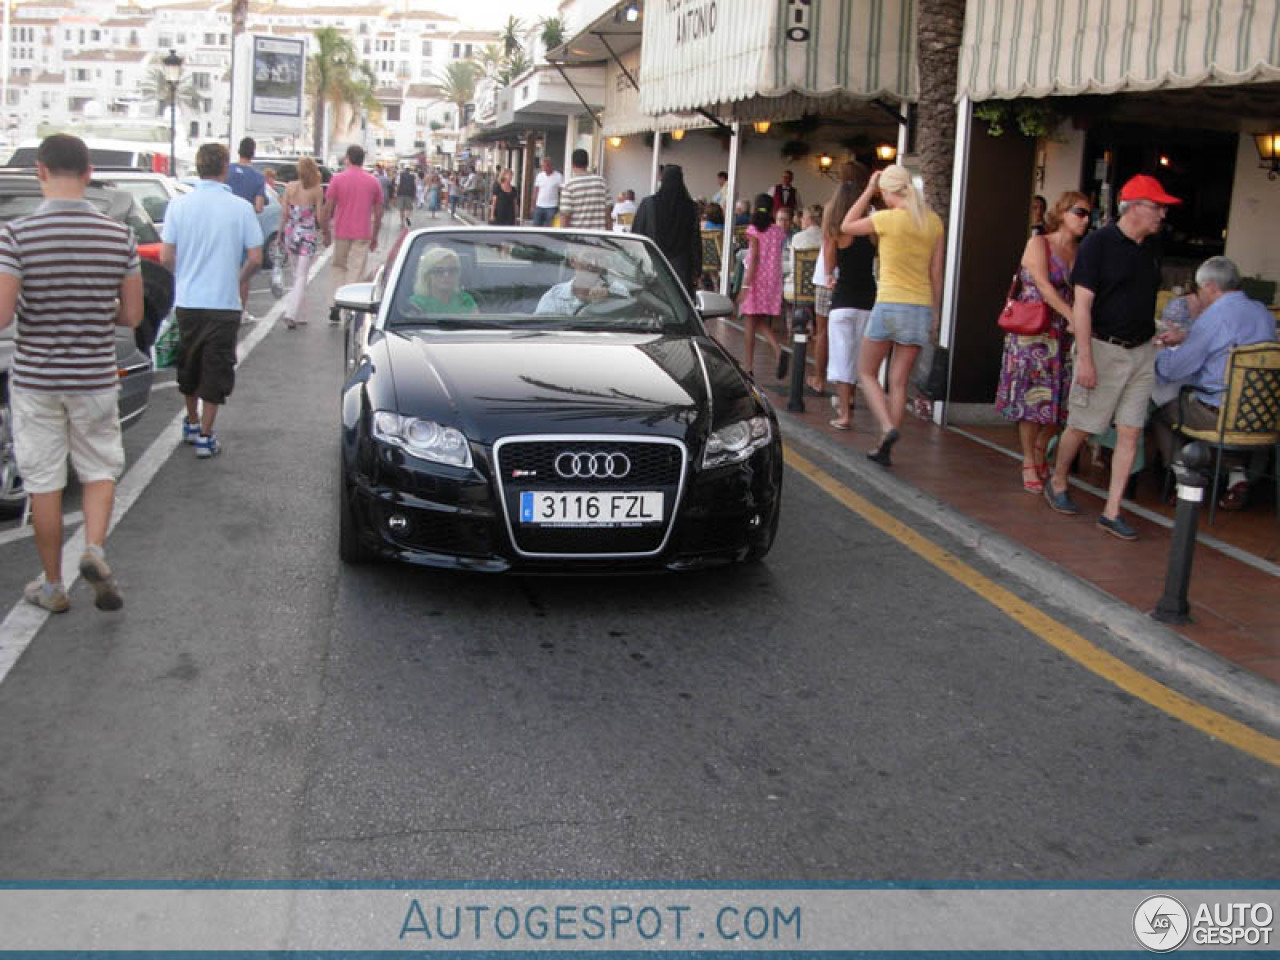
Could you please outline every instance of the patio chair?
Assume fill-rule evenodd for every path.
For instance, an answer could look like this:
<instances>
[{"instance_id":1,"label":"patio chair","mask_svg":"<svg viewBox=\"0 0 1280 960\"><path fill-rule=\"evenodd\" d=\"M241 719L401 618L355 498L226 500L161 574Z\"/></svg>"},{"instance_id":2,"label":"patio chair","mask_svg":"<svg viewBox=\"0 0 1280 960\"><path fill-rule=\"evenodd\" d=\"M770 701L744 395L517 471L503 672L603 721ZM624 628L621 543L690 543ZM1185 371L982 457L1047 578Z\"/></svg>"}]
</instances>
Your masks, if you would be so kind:
<instances>
[{"instance_id":1,"label":"patio chair","mask_svg":"<svg viewBox=\"0 0 1280 960\"><path fill-rule=\"evenodd\" d=\"M702 274L707 283L711 283L711 289L719 290L719 283L720 267L722 260L723 236L722 230L705 230L701 230Z\"/></svg>"},{"instance_id":2,"label":"patio chair","mask_svg":"<svg viewBox=\"0 0 1280 960\"><path fill-rule=\"evenodd\" d=\"M1187 438L1207 444L1216 450L1209 521L1212 526L1221 480L1221 463L1224 451L1253 450L1270 446L1274 451L1273 479L1276 487L1277 516L1280 521L1280 343L1271 342L1233 348L1228 359L1225 388L1217 426L1211 429L1197 429L1184 426L1186 400L1191 387L1184 387L1179 396L1179 422L1172 428Z\"/></svg>"}]
</instances>

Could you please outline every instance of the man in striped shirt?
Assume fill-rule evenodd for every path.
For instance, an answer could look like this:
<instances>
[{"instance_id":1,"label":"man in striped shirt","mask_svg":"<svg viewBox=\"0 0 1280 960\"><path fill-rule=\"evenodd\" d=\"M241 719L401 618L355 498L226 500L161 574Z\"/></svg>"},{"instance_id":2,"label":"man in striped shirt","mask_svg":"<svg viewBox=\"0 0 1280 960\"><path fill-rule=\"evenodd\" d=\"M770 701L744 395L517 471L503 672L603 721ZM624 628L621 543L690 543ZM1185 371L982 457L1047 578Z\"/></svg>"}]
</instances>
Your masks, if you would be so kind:
<instances>
[{"instance_id":1,"label":"man in striped shirt","mask_svg":"<svg viewBox=\"0 0 1280 960\"><path fill-rule=\"evenodd\" d=\"M561 227L577 229L609 229L609 195L607 185L602 177L588 173L589 155L584 149L574 149L571 159L572 176L561 189L560 200Z\"/></svg>"},{"instance_id":2,"label":"man in striped shirt","mask_svg":"<svg viewBox=\"0 0 1280 960\"><path fill-rule=\"evenodd\" d=\"M9 380L16 460L31 501L31 514L43 573L23 591L28 601L54 613L67 611L70 602L62 579L62 491L66 484L68 455L82 484L86 547L78 568L93 588L98 609L118 610L124 603L103 551L117 481L125 463L117 405L116 326L137 327L143 316L143 288L138 255L130 228L98 212L84 197L91 173L88 150L79 137L56 135L44 139L37 153L37 171L45 201L33 214L0 227L0 329L17 318L16 350Z\"/></svg>"}]
</instances>

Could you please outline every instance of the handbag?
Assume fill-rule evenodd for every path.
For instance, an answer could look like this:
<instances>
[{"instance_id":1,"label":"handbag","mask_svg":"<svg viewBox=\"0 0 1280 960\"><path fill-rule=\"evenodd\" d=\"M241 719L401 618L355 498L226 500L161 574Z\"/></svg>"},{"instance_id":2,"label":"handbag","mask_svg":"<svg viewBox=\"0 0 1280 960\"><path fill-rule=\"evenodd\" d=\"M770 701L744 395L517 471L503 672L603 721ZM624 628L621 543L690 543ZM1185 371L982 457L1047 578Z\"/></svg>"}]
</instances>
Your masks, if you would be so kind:
<instances>
[{"instance_id":1,"label":"handbag","mask_svg":"<svg viewBox=\"0 0 1280 960\"><path fill-rule=\"evenodd\" d=\"M1042 300L1033 302L1021 300L1021 295L1024 289L1021 277L1021 270L1016 270L1005 303L998 319L998 327L1008 333L1023 336L1035 336L1043 334L1049 329L1051 320L1049 305ZM1046 240L1046 253L1048 253L1048 241Z\"/></svg>"},{"instance_id":2,"label":"handbag","mask_svg":"<svg viewBox=\"0 0 1280 960\"><path fill-rule=\"evenodd\" d=\"M273 296L279 298L283 296L286 291L285 271L284 271L286 255L284 245L280 243L273 251L270 287Z\"/></svg>"}]
</instances>

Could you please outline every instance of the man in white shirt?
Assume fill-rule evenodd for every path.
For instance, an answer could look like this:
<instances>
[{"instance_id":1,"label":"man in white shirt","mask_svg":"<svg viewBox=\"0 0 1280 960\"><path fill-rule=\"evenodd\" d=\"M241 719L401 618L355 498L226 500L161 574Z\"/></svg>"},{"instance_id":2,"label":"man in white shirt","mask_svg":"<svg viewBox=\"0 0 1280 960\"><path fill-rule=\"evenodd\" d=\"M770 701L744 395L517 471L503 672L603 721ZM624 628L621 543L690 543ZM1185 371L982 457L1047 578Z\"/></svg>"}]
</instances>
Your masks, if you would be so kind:
<instances>
[{"instance_id":1,"label":"man in white shirt","mask_svg":"<svg viewBox=\"0 0 1280 960\"><path fill-rule=\"evenodd\" d=\"M629 232L637 209L634 190L629 189L618 193L617 202L612 206L611 214L614 232Z\"/></svg>"},{"instance_id":2,"label":"man in white shirt","mask_svg":"<svg viewBox=\"0 0 1280 960\"><path fill-rule=\"evenodd\" d=\"M551 226L559 207L560 191L564 181L563 175L555 170L550 157L544 156L542 160L542 169L537 175L534 182L535 192L535 206L533 220L533 227Z\"/></svg>"}]
</instances>

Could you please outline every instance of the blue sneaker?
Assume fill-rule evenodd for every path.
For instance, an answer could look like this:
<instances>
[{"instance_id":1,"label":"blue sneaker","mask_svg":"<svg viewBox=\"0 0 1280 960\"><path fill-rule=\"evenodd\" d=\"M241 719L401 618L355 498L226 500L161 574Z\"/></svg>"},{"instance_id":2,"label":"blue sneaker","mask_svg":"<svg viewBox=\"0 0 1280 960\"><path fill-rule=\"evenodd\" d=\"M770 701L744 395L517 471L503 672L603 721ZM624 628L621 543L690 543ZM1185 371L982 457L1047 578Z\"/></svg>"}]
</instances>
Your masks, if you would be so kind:
<instances>
[{"instance_id":1,"label":"blue sneaker","mask_svg":"<svg viewBox=\"0 0 1280 960\"><path fill-rule=\"evenodd\" d=\"M1075 515L1079 513L1079 509L1070 498L1067 491L1057 492L1053 490L1052 478L1044 483L1043 494L1050 507L1057 512L1066 515Z\"/></svg>"},{"instance_id":2,"label":"blue sneaker","mask_svg":"<svg viewBox=\"0 0 1280 960\"><path fill-rule=\"evenodd\" d=\"M215 432L206 436L202 434L198 436L195 444L196 448L196 457L202 459L210 458L220 454L221 449Z\"/></svg>"},{"instance_id":3,"label":"blue sneaker","mask_svg":"<svg viewBox=\"0 0 1280 960\"><path fill-rule=\"evenodd\" d=\"M184 443L190 445L195 445L200 435L199 424L188 421L184 418L182 426L182 438Z\"/></svg>"},{"instance_id":4,"label":"blue sneaker","mask_svg":"<svg viewBox=\"0 0 1280 960\"><path fill-rule=\"evenodd\" d=\"M1118 515L1114 519L1101 515L1097 523L1103 530L1120 539L1128 541L1136 540L1138 535L1122 516Z\"/></svg>"}]
</instances>

